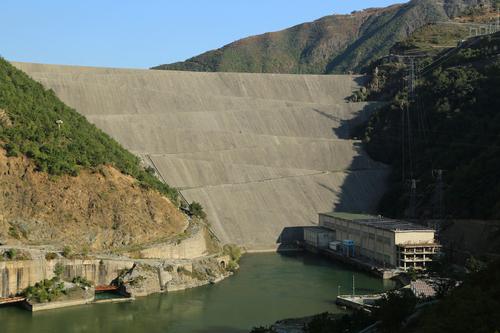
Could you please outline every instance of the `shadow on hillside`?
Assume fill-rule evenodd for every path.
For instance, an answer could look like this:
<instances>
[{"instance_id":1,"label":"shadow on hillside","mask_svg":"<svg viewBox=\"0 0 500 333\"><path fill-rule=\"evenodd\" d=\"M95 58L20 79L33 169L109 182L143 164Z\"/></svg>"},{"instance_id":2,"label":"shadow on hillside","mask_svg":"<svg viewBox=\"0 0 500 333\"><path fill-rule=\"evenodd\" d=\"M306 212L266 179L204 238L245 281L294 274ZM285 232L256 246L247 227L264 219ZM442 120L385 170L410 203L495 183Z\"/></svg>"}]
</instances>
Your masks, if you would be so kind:
<instances>
[{"instance_id":1,"label":"shadow on hillside","mask_svg":"<svg viewBox=\"0 0 500 333\"><path fill-rule=\"evenodd\" d=\"M355 138L360 138L362 133L362 129L371 116L376 110L379 105L378 103L369 103L364 105L364 107L355 113L353 117L349 119L343 119L337 116L320 110L316 108L312 109L315 112L329 120L333 121L340 125L331 128L333 133L336 138L349 140Z\"/></svg>"}]
</instances>

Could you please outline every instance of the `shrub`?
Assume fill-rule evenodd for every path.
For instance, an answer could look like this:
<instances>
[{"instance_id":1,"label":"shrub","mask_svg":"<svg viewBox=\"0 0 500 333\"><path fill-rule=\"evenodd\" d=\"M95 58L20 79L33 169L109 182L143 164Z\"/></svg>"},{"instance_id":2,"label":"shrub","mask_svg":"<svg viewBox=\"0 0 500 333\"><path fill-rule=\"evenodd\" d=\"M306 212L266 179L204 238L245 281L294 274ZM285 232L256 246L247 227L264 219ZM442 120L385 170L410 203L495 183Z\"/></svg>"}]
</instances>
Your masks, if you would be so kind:
<instances>
[{"instance_id":1,"label":"shrub","mask_svg":"<svg viewBox=\"0 0 500 333\"><path fill-rule=\"evenodd\" d=\"M62 254L65 258L71 258L71 257L73 253L72 248L68 246L64 246Z\"/></svg>"},{"instance_id":2,"label":"shrub","mask_svg":"<svg viewBox=\"0 0 500 333\"><path fill-rule=\"evenodd\" d=\"M376 302L377 307L374 311L374 315L383 322L381 324L383 331L392 332L398 331L404 319L410 315L414 310L417 302L416 298L410 290L406 289L402 289L399 291L390 291L381 299Z\"/></svg>"},{"instance_id":3,"label":"shrub","mask_svg":"<svg viewBox=\"0 0 500 333\"><path fill-rule=\"evenodd\" d=\"M9 229L8 233L9 235L10 236L18 240L21 238L21 237L16 227L12 226L10 226Z\"/></svg>"},{"instance_id":4,"label":"shrub","mask_svg":"<svg viewBox=\"0 0 500 333\"><path fill-rule=\"evenodd\" d=\"M239 266L235 261L231 260L227 263L226 268L226 270L232 272L236 272L236 270L237 270Z\"/></svg>"},{"instance_id":5,"label":"shrub","mask_svg":"<svg viewBox=\"0 0 500 333\"><path fill-rule=\"evenodd\" d=\"M32 258L31 257L30 253L26 251L13 248L9 249L8 249L3 252L3 258L6 260L29 260Z\"/></svg>"},{"instance_id":6,"label":"shrub","mask_svg":"<svg viewBox=\"0 0 500 333\"><path fill-rule=\"evenodd\" d=\"M49 261L58 258L58 257L57 253L51 252L49 252L45 254L45 259Z\"/></svg>"},{"instance_id":7,"label":"shrub","mask_svg":"<svg viewBox=\"0 0 500 333\"><path fill-rule=\"evenodd\" d=\"M201 204L197 202L193 201L193 202L189 204L189 210L192 216L193 216L204 219L205 217L206 219L206 213L205 213Z\"/></svg>"},{"instance_id":8,"label":"shrub","mask_svg":"<svg viewBox=\"0 0 500 333\"><path fill-rule=\"evenodd\" d=\"M223 253L230 256L231 260L237 263L240 259L242 254L241 252L241 248L234 244L225 244L223 247Z\"/></svg>"},{"instance_id":9,"label":"shrub","mask_svg":"<svg viewBox=\"0 0 500 333\"><path fill-rule=\"evenodd\" d=\"M84 288L85 287L90 287L92 286L92 282L91 282L84 277L80 276L77 276L73 278L72 282L80 287Z\"/></svg>"},{"instance_id":10,"label":"shrub","mask_svg":"<svg viewBox=\"0 0 500 333\"><path fill-rule=\"evenodd\" d=\"M34 286L30 286L21 293L31 301L39 302L39 303L55 301L63 294L65 293L64 283L60 282L55 278L49 280L47 279L37 282Z\"/></svg>"},{"instance_id":11,"label":"shrub","mask_svg":"<svg viewBox=\"0 0 500 333\"><path fill-rule=\"evenodd\" d=\"M17 254L17 250L15 249L9 249L4 252L4 255L7 259L12 260L16 259Z\"/></svg>"},{"instance_id":12,"label":"shrub","mask_svg":"<svg viewBox=\"0 0 500 333\"><path fill-rule=\"evenodd\" d=\"M60 280L61 276L64 272L64 265L60 263L57 263L54 268L55 279Z\"/></svg>"}]
</instances>

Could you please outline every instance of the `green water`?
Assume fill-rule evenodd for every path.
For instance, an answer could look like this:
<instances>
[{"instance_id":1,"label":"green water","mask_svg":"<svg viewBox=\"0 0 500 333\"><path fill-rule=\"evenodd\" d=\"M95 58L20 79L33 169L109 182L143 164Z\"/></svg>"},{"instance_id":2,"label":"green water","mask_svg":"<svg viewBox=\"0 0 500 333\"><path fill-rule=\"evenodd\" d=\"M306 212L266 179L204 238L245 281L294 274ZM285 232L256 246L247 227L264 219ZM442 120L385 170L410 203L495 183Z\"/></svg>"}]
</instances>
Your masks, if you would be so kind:
<instances>
[{"instance_id":1,"label":"green water","mask_svg":"<svg viewBox=\"0 0 500 333\"><path fill-rule=\"evenodd\" d=\"M247 332L254 326L266 325L285 318L305 316L326 311L335 312L343 311L334 304L339 284L343 293L349 293L352 287L352 277L354 273L356 286L360 293L370 293L393 287L391 284L363 273L351 271L348 267L334 264L329 261L309 255L252 254L244 257L241 262L241 270L233 276L217 284L173 293L152 295L130 303L108 304L98 304L36 313L32 313L13 307L0 308L0 332L74 333L89 332L124 332L213 333L230 333Z\"/></svg>"}]
</instances>

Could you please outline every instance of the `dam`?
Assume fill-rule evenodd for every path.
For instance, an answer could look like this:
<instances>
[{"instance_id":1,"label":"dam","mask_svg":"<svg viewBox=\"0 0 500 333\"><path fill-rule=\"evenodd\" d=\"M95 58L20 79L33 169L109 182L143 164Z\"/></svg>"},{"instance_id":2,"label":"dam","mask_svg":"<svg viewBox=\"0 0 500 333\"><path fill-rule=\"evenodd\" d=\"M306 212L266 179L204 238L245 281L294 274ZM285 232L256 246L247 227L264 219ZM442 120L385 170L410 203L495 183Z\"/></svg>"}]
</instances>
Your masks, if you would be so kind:
<instances>
[{"instance_id":1,"label":"dam","mask_svg":"<svg viewBox=\"0 0 500 333\"><path fill-rule=\"evenodd\" d=\"M210 224L222 242L239 244L250 250L274 250L294 227L317 224L317 213L338 210L370 213L374 211L383 192L389 171L387 166L370 159L352 133L378 107L377 103L348 103L345 99L363 84L365 77L350 75L299 75L185 72L102 68L14 63L20 69L56 93L58 97L155 169L162 180L178 188L186 200L200 202L207 213Z\"/></svg>"}]
</instances>

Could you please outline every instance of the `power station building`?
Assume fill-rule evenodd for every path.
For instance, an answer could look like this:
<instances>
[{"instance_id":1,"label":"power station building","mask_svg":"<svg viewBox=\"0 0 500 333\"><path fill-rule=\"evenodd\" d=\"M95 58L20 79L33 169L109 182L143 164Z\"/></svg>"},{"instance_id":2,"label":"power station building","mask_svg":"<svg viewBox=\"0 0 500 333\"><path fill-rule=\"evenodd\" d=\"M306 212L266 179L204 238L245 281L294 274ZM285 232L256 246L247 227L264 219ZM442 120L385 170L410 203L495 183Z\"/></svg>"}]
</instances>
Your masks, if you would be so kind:
<instances>
[{"instance_id":1,"label":"power station building","mask_svg":"<svg viewBox=\"0 0 500 333\"><path fill-rule=\"evenodd\" d=\"M335 232L336 244L350 244L353 248L352 255L388 267L394 267L406 270L409 268L422 269L431 261L433 256L438 252L440 246L435 242L435 230L410 222L385 218L378 216L336 212L319 214L319 226Z\"/></svg>"}]
</instances>

